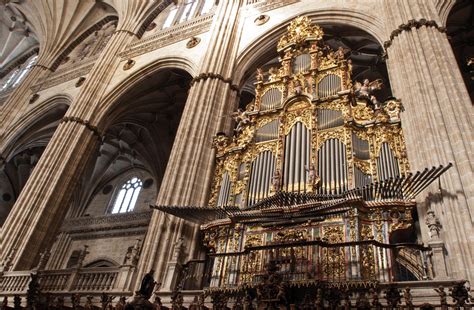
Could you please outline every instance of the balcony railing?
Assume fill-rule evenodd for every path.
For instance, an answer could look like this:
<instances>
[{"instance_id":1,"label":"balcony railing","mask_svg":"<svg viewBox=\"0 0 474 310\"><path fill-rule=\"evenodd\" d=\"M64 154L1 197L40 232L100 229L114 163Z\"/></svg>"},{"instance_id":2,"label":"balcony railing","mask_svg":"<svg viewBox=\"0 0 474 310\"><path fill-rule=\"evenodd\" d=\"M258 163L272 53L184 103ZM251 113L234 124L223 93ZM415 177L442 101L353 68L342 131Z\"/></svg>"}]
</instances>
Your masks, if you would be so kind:
<instances>
[{"instance_id":1,"label":"balcony railing","mask_svg":"<svg viewBox=\"0 0 474 310\"><path fill-rule=\"evenodd\" d=\"M427 253L431 249L416 245L386 245L373 240L332 244L320 240L316 241L288 243L284 244L268 244L264 246L250 247L241 252L229 253L210 254L212 269L209 288L226 288L253 287L262 282L269 272L269 267L273 268L273 273L280 274L285 282L296 285L320 282L336 285L343 283L361 284L374 283L390 283L400 281L415 281L429 279L432 272Z\"/></svg>"},{"instance_id":2,"label":"balcony railing","mask_svg":"<svg viewBox=\"0 0 474 310\"><path fill-rule=\"evenodd\" d=\"M58 270L26 271L17 271L5 272L0 278L0 292L8 296L25 294L31 279L31 272L37 276L39 287L42 292L59 293L71 292L83 294L91 293L114 292L120 292L129 293L130 287L130 279L134 269L129 266L123 266L119 267L85 268Z\"/></svg>"}]
</instances>

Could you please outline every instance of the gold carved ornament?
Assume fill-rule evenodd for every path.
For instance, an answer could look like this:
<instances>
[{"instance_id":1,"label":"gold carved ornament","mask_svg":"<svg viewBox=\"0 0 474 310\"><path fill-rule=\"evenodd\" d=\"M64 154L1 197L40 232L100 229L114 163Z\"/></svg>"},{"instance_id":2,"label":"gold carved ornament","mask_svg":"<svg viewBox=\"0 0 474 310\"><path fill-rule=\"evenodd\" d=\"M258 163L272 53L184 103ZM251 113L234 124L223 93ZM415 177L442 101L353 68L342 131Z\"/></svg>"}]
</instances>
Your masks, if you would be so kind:
<instances>
[{"instance_id":1,"label":"gold carved ornament","mask_svg":"<svg viewBox=\"0 0 474 310\"><path fill-rule=\"evenodd\" d=\"M276 48L280 51L291 45L299 46L308 41L319 41L323 39L323 32L321 28L316 25L312 25L311 21L307 16L303 16L297 18L291 22L287 29L287 33L281 37Z\"/></svg>"},{"instance_id":2,"label":"gold carved ornament","mask_svg":"<svg viewBox=\"0 0 474 310\"><path fill-rule=\"evenodd\" d=\"M322 250L322 267L324 276L328 278L340 278L344 277L345 273L345 262L344 247L324 247ZM344 240L344 226L338 226L327 226L323 227L323 240L327 242L332 244L337 243L342 243Z\"/></svg>"}]
</instances>

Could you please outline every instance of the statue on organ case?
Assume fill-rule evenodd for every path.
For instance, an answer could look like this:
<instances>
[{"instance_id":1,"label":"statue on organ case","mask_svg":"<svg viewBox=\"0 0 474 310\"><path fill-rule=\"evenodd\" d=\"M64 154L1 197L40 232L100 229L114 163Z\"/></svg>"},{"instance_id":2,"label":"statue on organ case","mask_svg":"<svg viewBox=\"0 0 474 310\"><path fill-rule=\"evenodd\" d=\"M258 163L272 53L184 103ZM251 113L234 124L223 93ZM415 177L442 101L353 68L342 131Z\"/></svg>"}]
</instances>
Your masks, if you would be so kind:
<instances>
[{"instance_id":1,"label":"statue on organ case","mask_svg":"<svg viewBox=\"0 0 474 310\"><path fill-rule=\"evenodd\" d=\"M366 99L370 105L374 108L379 108L380 105L377 99L374 95L374 92L381 89L383 85L382 81L379 79L370 82L369 79L364 79L363 83L361 84L362 83L356 81L354 87L354 93L356 97L362 99Z\"/></svg>"}]
</instances>

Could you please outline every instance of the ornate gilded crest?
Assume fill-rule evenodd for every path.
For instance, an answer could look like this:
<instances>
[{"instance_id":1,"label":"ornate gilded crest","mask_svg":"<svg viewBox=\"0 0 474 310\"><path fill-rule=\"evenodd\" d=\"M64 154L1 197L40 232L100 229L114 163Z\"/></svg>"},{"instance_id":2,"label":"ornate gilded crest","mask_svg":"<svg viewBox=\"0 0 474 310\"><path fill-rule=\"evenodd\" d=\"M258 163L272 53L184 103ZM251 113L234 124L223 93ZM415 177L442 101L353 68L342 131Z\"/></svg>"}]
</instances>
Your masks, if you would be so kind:
<instances>
[{"instance_id":1,"label":"ornate gilded crest","mask_svg":"<svg viewBox=\"0 0 474 310\"><path fill-rule=\"evenodd\" d=\"M317 25L312 25L311 21L307 16L302 16L297 18L291 22L287 29L287 33L280 38L277 48L279 52L289 46L296 45L302 45L305 41L309 40L313 40L317 41L322 40L324 34L322 29Z\"/></svg>"}]
</instances>

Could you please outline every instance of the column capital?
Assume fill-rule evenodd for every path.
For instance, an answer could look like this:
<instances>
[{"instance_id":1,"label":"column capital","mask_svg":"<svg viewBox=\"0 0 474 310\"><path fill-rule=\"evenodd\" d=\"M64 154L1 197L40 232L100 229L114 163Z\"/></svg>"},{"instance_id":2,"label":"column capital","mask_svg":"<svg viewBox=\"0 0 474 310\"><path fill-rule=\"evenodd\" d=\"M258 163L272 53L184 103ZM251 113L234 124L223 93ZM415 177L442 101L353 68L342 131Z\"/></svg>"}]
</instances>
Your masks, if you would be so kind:
<instances>
[{"instance_id":1,"label":"column capital","mask_svg":"<svg viewBox=\"0 0 474 310\"><path fill-rule=\"evenodd\" d=\"M418 29L424 26L427 27L432 27L436 29L442 33L446 33L446 28L438 25L438 23L434 20L429 20L423 18L416 20L414 19L408 20L408 22L400 24L398 27L391 32L389 40L385 41L383 45L385 49L388 49L392 44L394 39L398 36L404 31L411 31L414 29Z\"/></svg>"},{"instance_id":2,"label":"column capital","mask_svg":"<svg viewBox=\"0 0 474 310\"><path fill-rule=\"evenodd\" d=\"M234 84L231 78L226 78L219 74L213 73L202 73L192 79L190 84L192 88L195 83L200 81L204 81L208 79L216 79L221 81L229 85L231 90L237 92L237 95L240 95L240 89L238 85Z\"/></svg>"}]
</instances>

